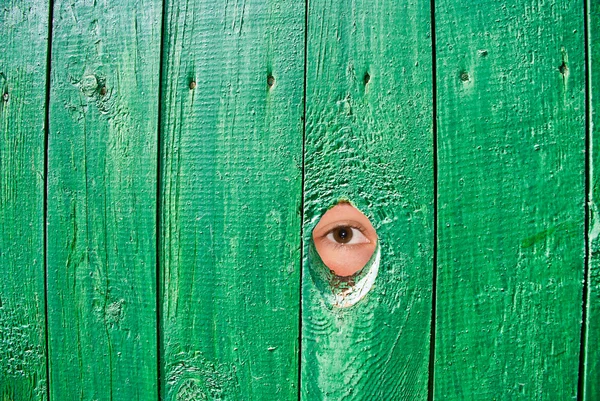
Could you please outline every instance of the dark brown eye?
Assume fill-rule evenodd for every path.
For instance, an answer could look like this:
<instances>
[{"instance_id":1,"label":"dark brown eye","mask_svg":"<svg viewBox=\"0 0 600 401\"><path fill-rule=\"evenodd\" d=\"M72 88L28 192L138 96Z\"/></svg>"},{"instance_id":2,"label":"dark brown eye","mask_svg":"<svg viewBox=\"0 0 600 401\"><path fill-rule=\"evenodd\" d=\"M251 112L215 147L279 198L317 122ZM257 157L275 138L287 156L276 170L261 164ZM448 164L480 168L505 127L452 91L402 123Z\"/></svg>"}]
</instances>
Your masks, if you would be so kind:
<instances>
[{"instance_id":1,"label":"dark brown eye","mask_svg":"<svg viewBox=\"0 0 600 401\"><path fill-rule=\"evenodd\" d=\"M378 237L376 232L368 218L361 212L353 206L345 202L340 202L325 213L313 230L312 236L316 250L324 265L340 277L347 277L353 275L366 266L376 250Z\"/></svg>"},{"instance_id":2,"label":"dark brown eye","mask_svg":"<svg viewBox=\"0 0 600 401\"><path fill-rule=\"evenodd\" d=\"M352 229L351 227L344 226L340 226L333 230L333 237L336 242L344 244L350 242L353 236Z\"/></svg>"}]
</instances>

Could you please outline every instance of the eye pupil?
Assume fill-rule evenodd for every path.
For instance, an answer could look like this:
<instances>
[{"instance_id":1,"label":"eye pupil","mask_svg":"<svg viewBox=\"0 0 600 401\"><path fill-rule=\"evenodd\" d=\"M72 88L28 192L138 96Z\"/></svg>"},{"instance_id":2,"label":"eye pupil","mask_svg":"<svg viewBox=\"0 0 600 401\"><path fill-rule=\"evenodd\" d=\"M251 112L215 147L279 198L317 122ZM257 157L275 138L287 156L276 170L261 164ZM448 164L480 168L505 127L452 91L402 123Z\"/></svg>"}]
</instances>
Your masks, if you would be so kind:
<instances>
[{"instance_id":1,"label":"eye pupil","mask_svg":"<svg viewBox=\"0 0 600 401\"><path fill-rule=\"evenodd\" d=\"M352 229L349 227L338 227L333 233L334 238L336 242L341 243L348 243L352 238Z\"/></svg>"}]
</instances>

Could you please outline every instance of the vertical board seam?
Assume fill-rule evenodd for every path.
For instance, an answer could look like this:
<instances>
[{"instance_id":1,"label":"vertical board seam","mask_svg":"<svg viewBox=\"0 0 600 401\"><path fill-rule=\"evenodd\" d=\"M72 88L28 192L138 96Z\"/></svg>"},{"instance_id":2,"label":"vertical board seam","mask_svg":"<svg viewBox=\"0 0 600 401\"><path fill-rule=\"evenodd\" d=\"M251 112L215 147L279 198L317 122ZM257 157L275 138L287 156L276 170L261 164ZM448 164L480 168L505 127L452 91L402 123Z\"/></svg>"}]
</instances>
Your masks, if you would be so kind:
<instances>
[{"instance_id":1,"label":"vertical board seam","mask_svg":"<svg viewBox=\"0 0 600 401\"><path fill-rule=\"evenodd\" d=\"M301 190L300 219L300 257L299 292L298 338L298 401L301 401L302 385L302 336L303 324L302 326L303 314L302 306L303 300L303 286L304 264L304 204L305 182L305 161L306 125L307 81L308 55L308 20L309 0L305 0L304 43L304 76L303 89L302 142L302 159Z\"/></svg>"},{"instance_id":2,"label":"vertical board seam","mask_svg":"<svg viewBox=\"0 0 600 401\"><path fill-rule=\"evenodd\" d=\"M45 326L46 388L46 399L50 401L50 367L49 344L49 333L48 292L48 197L48 181L49 143L50 99L51 75L51 61L53 17L54 0L48 1L48 19L46 67L46 86L44 132L44 169L43 173L44 177L43 212L43 249L44 259L43 263L44 271L44 304Z\"/></svg>"},{"instance_id":3,"label":"vertical board seam","mask_svg":"<svg viewBox=\"0 0 600 401\"><path fill-rule=\"evenodd\" d=\"M589 299L589 282L591 251L589 231L590 227L590 202L593 201L591 193L592 185L591 181L593 177L593 163L591 159L592 151L591 112L592 114L591 97L591 64L589 47L590 43L589 17L590 7L589 0L584 0L583 5L584 21L584 53L585 59L584 63L585 73L584 75L585 97L585 189L584 200L585 198L584 213L584 277L582 291L582 307L580 339L580 346L577 400L582 401L585 397L587 350L587 323L588 315L587 311Z\"/></svg>"},{"instance_id":4,"label":"vertical board seam","mask_svg":"<svg viewBox=\"0 0 600 401\"><path fill-rule=\"evenodd\" d=\"M430 331L430 339L428 375L428 401L433 401L434 397L435 348L437 293L437 255L438 249L437 245L438 237L438 167L437 136L437 75L435 21L435 0L430 0L431 41L432 71L432 147L433 169L433 245L432 268L432 291Z\"/></svg>"},{"instance_id":5,"label":"vertical board seam","mask_svg":"<svg viewBox=\"0 0 600 401\"><path fill-rule=\"evenodd\" d=\"M156 163L156 199L155 232L155 257L156 269L155 273L156 321L156 348L157 390L156 392L157 400L161 401L163 388L162 383L163 378L162 369L163 346L162 331L162 297L161 251L161 247L162 243L161 238L161 207L162 199L161 195L162 177L161 166L162 148L161 144L162 138L161 134L162 130L163 86L163 76L165 33L166 7L167 1L163 0L162 4L161 27L161 34L159 54L158 99L157 105L158 111L156 137L157 144Z\"/></svg>"}]
</instances>

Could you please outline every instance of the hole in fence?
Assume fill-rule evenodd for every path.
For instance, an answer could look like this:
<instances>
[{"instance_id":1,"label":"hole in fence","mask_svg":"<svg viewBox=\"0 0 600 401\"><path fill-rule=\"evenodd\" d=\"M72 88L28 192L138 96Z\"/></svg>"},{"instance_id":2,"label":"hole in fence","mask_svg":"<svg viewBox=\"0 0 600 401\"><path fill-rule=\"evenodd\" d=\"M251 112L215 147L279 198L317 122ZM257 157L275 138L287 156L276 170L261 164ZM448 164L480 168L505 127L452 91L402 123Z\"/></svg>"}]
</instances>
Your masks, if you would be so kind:
<instances>
[{"instance_id":1,"label":"hole in fence","mask_svg":"<svg viewBox=\"0 0 600 401\"><path fill-rule=\"evenodd\" d=\"M369 262L377 246L378 237L369 219L361 212L349 203L343 202L333 207L323 215L313 231L313 240L316 250L324 264L337 276L346 277L356 274Z\"/></svg>"},{"instance_id":2,"label":"hole in fence","mask_svg":"<svg viewBox=\"0 0 600 401\"><path fill-rule=\"evenodd\" d=\"M364 78L363 76L364 83L365 85L369 83L371 78L369 73L367 73L369 72L365 73Z\"/></svg>"},{"instance_id":3,"label":"hole in fence","mask_svg":"<svg viewBox=\"0 0 600 401\"><path fill-rule=\"evenodd\" d=\"M563 62L559 67L559 71L563 76L568 74L568 67L564 61Z\"/></svg>"}]
</instances>

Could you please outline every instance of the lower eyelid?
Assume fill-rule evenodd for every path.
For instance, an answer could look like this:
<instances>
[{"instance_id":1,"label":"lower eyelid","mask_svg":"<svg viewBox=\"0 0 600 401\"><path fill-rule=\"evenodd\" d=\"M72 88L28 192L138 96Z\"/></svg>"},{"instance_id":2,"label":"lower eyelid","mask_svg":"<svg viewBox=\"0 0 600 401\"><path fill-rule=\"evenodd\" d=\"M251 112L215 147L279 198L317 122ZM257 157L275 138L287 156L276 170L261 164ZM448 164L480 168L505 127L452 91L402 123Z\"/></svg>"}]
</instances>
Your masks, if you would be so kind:
<instances>
[{"instance_id":1,"label":"lower eyelid","mask_svg":"<svg viewBox=\"0 0 600 401\"><path fill-rule=\"evenodd\" d=\"M365 244L361 243L348 245L349 244L340 244L335 242L331 242L329 246L331 246L337 250L340 251L351 251L355 250Z\"/></svg>"},{"instance_id":2,"label":"lower eyelid","mask_svg":"<svg viewBox=\"0 0 600 401\"><path fill-rule=\"evenodd\" d=\"M343 249L348 250L359 247L364 246L371 244L371 241L367 239L367 242L361 242L350 244L345 244L339 243L333 240L331 240L325 237L322 240L323 243L324 241L326 246L333 246L337 248L338 249Z\"/></svg>"}]
</instances>

